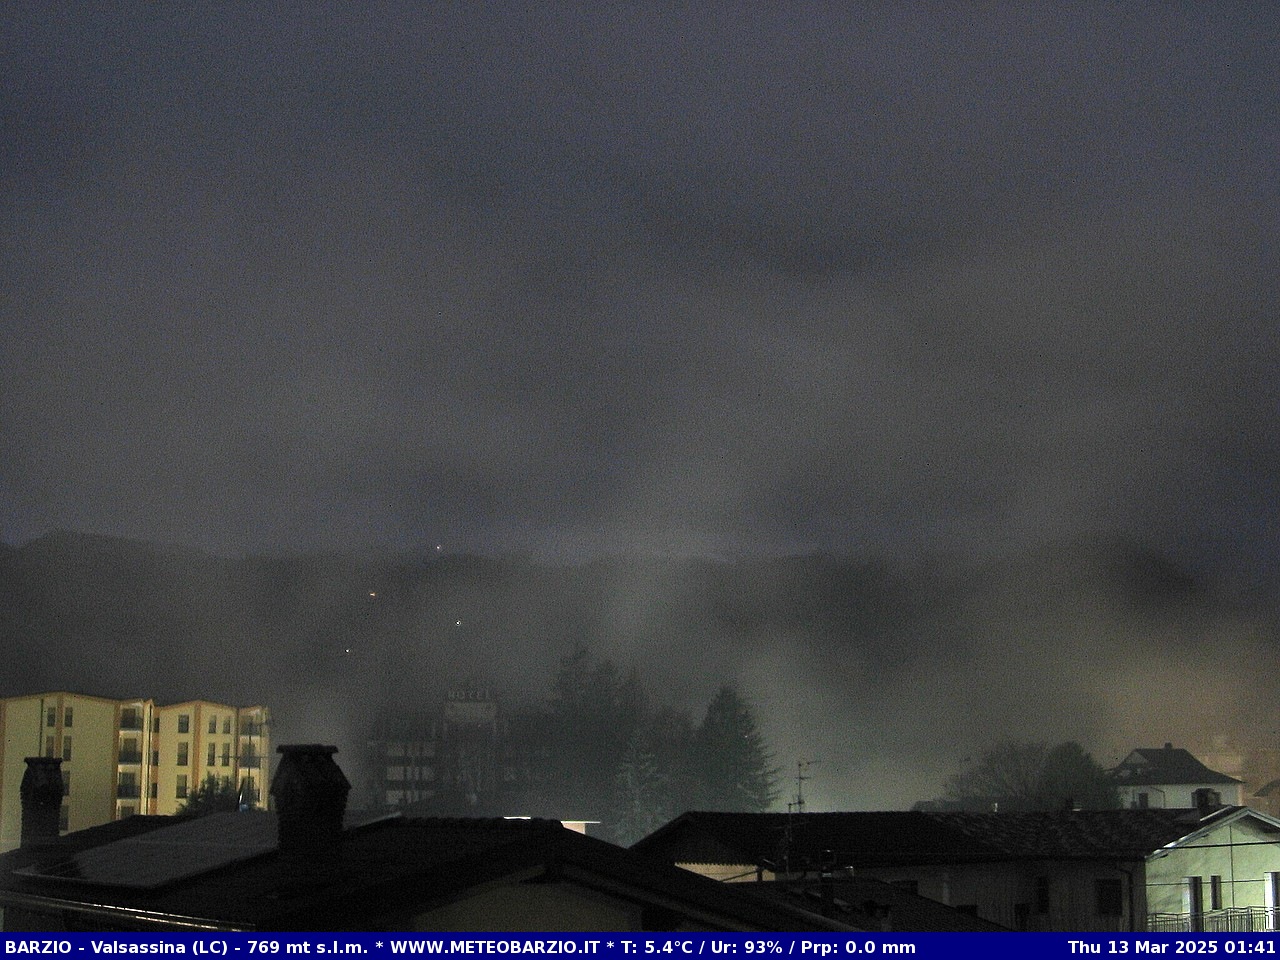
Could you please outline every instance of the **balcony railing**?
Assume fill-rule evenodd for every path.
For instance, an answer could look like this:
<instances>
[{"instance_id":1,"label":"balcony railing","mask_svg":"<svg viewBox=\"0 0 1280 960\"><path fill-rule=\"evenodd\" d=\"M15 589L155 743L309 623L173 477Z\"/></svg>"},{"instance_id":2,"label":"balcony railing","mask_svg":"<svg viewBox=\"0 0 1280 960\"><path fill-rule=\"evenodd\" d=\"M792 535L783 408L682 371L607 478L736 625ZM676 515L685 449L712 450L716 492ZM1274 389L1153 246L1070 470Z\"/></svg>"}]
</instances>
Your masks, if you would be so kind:
<instances>
[{"instance_id":1,"label":"balcony railing","mask_svg":"<svg viewBox=\"0 0 1280 960\"><path fill-rule=\"evenodd\" d=\"M265 724L248 722L241 724L239 728L239 735L242 737L261 737L264 733L266 728Z\"/></svg>"},{"instance_id":2,"label":"balcony railing","mask_svg":"<svg viewBox=\"0 0 1280 960\"><path fill-rule=\"evenodd\" d=\"M142 753L139 751L122 751L119 755L118 764L140 764L142 761Z\"/></svg>"},{"instance_id":3,"label":"balcony railing","mask_svg":"<svg viewBox=\"0 0 1280 960\"><path fill-rule=\"evenodd\" d=\"M144 725L141 716L130 716L126 715L121 717L119 729L130 731L140 731Z\"/></svg>"},{"instance_id":4,"label":"balcony railing","mask_svg":"<svg viewBox=\"0 0 1280 960\"><path fill-rule=\"evenodd\" d=\"M1280 909L1270 909L1263 907L1237 907L1198 913L1171 914L1163 913L1149 915L1147 921L1147 932L1187 932L1224 933L1247 932L1274 932L1280 928Z\"/></svg>"},{"instance_id":5,"label":"balcony railing","mask_svg":"<svg viewBox=\"0 0 1280 960\"><path fill-rule=\"evenodd\" d=\"M139 784L118 784L117 791L117 799L135 799L141 796Z\"/></svg>"},{"instance_id":6,"label":"balcony railing","mask_svg":"<svg viewBox=\"0 0 1280 960\"><path fill-rule=\"evenodd\" d=\"M259 769L262 764L262 758L257 755L243 755L238 758L238 765L243 769Z\"/></svg>"}]
</instances>

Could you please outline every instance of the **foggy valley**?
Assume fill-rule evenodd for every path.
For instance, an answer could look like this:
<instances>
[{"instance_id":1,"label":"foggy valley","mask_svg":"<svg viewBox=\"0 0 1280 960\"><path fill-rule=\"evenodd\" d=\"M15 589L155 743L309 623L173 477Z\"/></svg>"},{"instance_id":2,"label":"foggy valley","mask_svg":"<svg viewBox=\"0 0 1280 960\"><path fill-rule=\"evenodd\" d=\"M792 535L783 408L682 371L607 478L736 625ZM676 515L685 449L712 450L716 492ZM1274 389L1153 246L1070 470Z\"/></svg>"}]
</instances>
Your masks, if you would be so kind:
<instances>
[{"instance_id":1,"label":"foggy valley","mask_svg":"<svg viewBox=\"0 0 1280 960\"><path fill-rule=\"evenodd\" d=\"M1275 594L1128 543L1066 543L983 558L938 555L898 561L813 555L719 561L687 558L614 557L573 564L500 556L450 555L426 546L421 552L226 557L99 536L60 532L3 551L0 567L0 642L10 652L0 696L54 690L176 701L196 697L271 708L275 742L334 742L348 765L356 764L382 708L436 709L450 686L469 679L487 682L506 711L546 702L560 661L578 647L636 673L654 705L688 709L696 722L717 687L730 683L752 704L779 773L779 808L792 798L797 761L811 761L805 793L810 810L901 809L937 795L963 762L999 740L1079 741L1108 767L1134 747L1173 741L1196 751L1275 746L1277 626Z\"/></svg>"}]
</instances>

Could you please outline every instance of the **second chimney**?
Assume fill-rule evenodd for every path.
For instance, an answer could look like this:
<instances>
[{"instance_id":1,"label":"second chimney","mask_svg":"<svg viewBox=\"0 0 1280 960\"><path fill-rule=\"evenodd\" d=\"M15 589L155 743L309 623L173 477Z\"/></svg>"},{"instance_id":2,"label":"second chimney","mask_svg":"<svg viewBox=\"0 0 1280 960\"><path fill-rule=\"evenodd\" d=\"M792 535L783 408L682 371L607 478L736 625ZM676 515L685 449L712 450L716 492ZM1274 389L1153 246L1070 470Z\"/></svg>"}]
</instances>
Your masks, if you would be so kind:
<instances>
[{"instance_id":1,"label":"second chimney","mask_svg":"<svg viewBox=\"0 0 1280 960\"><path fill-rule=\"evenodd\" d=\"M277 818L279 848L283 851L336 849L341 838L346 801L351 785L333 759L337 747L317 744L282 745L277 748L282 757L269 790Z\"/></svg>"}]
</instances>

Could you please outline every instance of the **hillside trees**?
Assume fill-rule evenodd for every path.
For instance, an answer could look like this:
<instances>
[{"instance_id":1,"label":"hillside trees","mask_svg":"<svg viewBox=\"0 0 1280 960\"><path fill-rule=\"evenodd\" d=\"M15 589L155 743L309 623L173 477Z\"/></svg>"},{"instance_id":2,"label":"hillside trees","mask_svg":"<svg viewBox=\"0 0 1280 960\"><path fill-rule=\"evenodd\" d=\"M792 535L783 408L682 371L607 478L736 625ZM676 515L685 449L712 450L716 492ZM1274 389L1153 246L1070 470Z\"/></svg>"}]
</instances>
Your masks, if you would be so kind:
<instances>
[{"instance_id":1,"label":"hillside trees","mask_svg":"<svg viewBox=\"0 0 1280 960\"><path fill-rule=\"evenodd\" d=\"M1079 743L1070 740L1051 747L1047 743L1006 740L994 744L972 766L947 780L943 801L950 806L968 810L1038 811L1068 809L1113 809L1119 803L1105 771Z\"/></svg>"},{"instance_id":2,"label":"hillside trees","mask_svg":"<svg viewBox=\"0 0 1280 960\"><path fill-rule=\"evenodd\" d=\"M545 816L607 815L617 842L632 843L688 808L755 811L767 809L776 797L776 773L770 765L770 752L749 704L730 687L722 687L714 696L700 725L695 726L687 712L667 705L654 710L634 670L623 674L609 659L597 659L580 646L561 660L548 705L546 776L537 795Z\"/></svg>"}]
</instances>

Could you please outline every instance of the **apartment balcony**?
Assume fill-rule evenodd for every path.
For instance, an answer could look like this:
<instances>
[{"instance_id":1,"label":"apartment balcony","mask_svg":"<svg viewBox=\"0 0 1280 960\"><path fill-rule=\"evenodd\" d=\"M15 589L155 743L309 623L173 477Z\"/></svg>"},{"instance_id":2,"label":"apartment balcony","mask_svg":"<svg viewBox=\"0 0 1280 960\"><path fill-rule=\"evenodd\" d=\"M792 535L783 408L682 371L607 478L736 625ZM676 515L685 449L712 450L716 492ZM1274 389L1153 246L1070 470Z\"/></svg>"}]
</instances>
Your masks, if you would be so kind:
<instances>
[{"instance_id":1,"label":"apartment balcony","mask_svg":"<svg viewBox=\"0 0 1280 960\"><path fill-rule=\"evenodd\" d=\"M242 737L260 737L264 735L266 731L266 725L259 723L245 723L240 725L238 734Z\"/></svg>"},{"instance_id":2,"label":"apartment balcony","mask_svg":"<svg viewBox=\"0 0 1280 960\"><path fill-rule=\"evenodd\" d=\"M123 751L119 754L118 763L122 765L128 764L133 765L141 764L143 754L139 751Z\"/></svg>"},{"instance_id":3,"label":"apartment balcony","mask_svg":"<svg viewBox=\"0 0 1280 960\"><path fill-rule=\"evenodd\" d=\"M257 755L246 755L238 757L238 766L242 769L259 769L262 764L262 758Z\"/></svg>"},{"instance_id":4,"label":"apartment balcony","mask_svg":"<svg viewBox=\"0 0 1280 960\"><path fill-rule=\"evenodd\" d=\"M119 729L123 731L141 731L143 728L143 719L139 716L126 716L121 717Z\"/></svg>"},{"instance_id":5,"label":"apartment balcony","mask_svg":"<svg viewBox=\"0 0 1280 960\"><path fill-rule=\"evenodd\" d=\"M1238 907L1195 913L1172 914L1164 913L1148 915L1146 932L1197 933L1273 933L1280 929L1280 909L1270 909L1263 907Z\"/></svg>"},{"instance_id":6,"label":"apartment balcony","mask_svg":"<svg viewBox=\"0 0 1280 960\"><path fill-rule=\"evenodd\" d=\"M117 788L117 799L135 799L140 798L141 794L140 786L136 784L119 784Z\"/></svg>"}]
</instances>

